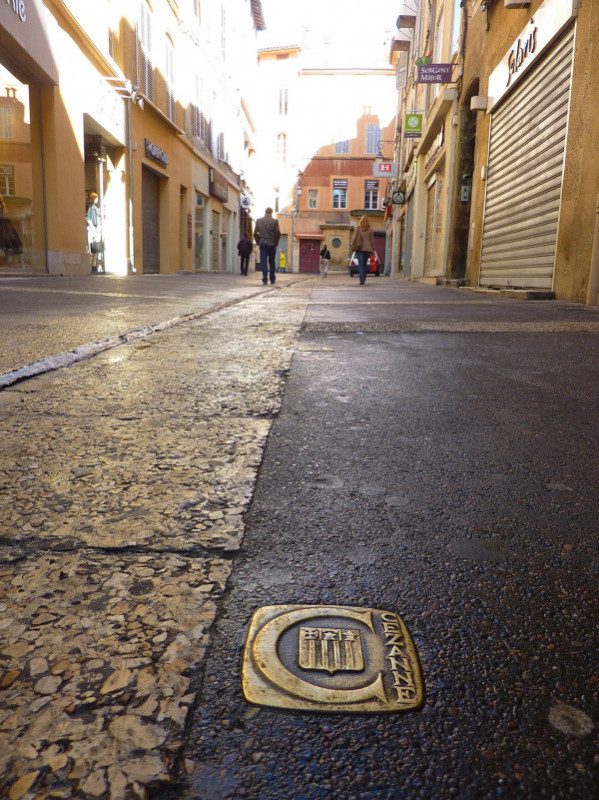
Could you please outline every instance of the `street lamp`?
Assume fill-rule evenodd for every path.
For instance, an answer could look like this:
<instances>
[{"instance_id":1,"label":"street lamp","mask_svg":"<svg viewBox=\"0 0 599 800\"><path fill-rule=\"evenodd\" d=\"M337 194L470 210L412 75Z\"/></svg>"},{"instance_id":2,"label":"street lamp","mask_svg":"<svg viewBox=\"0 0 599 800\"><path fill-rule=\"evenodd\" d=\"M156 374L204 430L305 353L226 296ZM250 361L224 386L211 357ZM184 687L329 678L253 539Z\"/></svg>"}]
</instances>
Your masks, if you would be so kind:
<instances>
[{"instance_id":1,"label":"street lamp","mask_svg":"<svg viewBox=\"0 0 599 800\"><path fill-rule=\"evenodd\" d=\"M291 232L290 255L290 271L293 272L294 264L294 250L295 240L294 236L295 226L295 220L298 212L299 198L302 194L302 189L300 184L299 186L299 176L298 180L294 186L294 193L292 205L291 224Z\"/></svg>"}]
</instances>

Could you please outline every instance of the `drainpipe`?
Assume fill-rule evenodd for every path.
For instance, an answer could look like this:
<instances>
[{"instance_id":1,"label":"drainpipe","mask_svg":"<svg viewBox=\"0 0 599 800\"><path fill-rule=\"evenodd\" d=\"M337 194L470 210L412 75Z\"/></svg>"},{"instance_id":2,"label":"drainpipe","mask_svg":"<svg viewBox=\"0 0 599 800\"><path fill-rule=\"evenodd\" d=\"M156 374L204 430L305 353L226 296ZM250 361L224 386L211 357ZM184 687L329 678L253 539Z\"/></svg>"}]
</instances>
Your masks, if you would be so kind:
<instances>
[{"instance_id":1,"label":"drainpipe","mask_svg":"<svg viewBox=\"0 0 599 800\"><path fill-rule=\"evenodd\" d=\"M127 173L128 194L127 203L128 243L128 274L132 275L136 273L134 249L134 232L133 209L133 168L132 145L131 114L131 110L132 98L130 92L126 99L125 97L127 114Z\"/></svg>"},{"instance_id":2,"label":"drainpipe","mask_svg":"<svg viewBox=\"0 0 599 800\"><path fill-rule=\"evenodd\" d=\"M597 305L597 297L599 290L599 194L596 199L595 216L595 222L592 252L587 295L586 301L586 305Z\"/></svg>"}]
</instances>

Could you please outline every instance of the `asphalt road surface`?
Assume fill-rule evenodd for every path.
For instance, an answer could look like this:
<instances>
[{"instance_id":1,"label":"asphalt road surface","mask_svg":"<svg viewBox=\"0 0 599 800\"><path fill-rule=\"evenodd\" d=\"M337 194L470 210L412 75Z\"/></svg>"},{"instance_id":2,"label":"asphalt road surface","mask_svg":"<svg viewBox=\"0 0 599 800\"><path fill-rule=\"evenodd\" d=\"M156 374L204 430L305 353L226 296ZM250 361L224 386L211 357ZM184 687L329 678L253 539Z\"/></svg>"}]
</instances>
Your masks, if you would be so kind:
<instances>
[{"instance_id":1,"label":"asphalt road surface","mask_svg":"<svg viewBox=\"0 0 599 800\"><path fill-rule=\"evenodd\" d=\"M599 796L597 539L599 309L551 301L526 302L460 290L371 277L363 288L347 276L279 276L276 287L263 288L258 275L0 280L2 461L0 608L0 788L12 800L54 797L145 797L166 800L393 800L419 798L594 798ZM288 710L250 703L242 695L242 663L251 617L264 606L315 606L384 610L401 617L415 644L425 687L419 708L387 713ZM301 665L303 676L323 685L338 679ZM34 363L40 377L25 381L20 370ZM268 656L284 661L283 636Z\"/></svg>"},{"instance_id":2,"label":"asphalt road surface","mask_svg":"<svg viewBox=\"0 0 599 800\"><path fill-rule=\"evenodd\" d=\"M505 301L451 290L371 280L364 290L340 284L313 289L303 332L291 366L280 413L271 431L239 553L216 627L184 758L179 762L181 782L171 796L197 800L252 798L263 800L398 800L402 798L590 798L599 796L597 614L598 356L597 311L558 304ZM242 655L251 615L262 605L341 605L393 610L405 621L418 649L425 681L425 698L420 710L393 714L316 713L252 706L244 700L240 683Z\"/></svg>"}]
</instances>

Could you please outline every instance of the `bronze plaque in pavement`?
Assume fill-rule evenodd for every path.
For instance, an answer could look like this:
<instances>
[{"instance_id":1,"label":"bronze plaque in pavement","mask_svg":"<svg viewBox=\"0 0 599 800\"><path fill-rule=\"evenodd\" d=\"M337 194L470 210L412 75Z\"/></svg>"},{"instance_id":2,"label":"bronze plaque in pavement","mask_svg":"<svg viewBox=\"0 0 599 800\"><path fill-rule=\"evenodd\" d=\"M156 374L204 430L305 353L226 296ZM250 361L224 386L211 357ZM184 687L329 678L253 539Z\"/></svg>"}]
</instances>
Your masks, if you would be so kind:
<instances>
[{"instance_id":1,"label":"bronze plaque in pavement","mask_svg":"<svg viewBox=\"0 0 599 800\"><path fill-rule=\"evenodd\" d=\"M252 619L243 657L242 681L244 696L248 701L260 705L291 709L355 712L403 711L417 708L423 700L423 680L415 647L404 623L396 612L352 607L279 605L263 607L256 612Z\"/></svg>"}]
</instances>

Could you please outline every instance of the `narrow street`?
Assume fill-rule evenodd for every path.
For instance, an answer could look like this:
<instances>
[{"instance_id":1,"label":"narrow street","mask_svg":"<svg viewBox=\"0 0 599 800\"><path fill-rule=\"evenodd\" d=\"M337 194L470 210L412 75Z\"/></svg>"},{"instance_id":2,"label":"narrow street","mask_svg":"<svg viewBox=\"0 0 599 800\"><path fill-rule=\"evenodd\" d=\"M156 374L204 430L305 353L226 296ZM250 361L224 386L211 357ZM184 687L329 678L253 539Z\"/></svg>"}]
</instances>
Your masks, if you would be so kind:
<instances>
[{"instance_id":1,"label":"narrow street","mask_svg":"<svg viewBox=\"0 0 599 800\"><path fill-rule=\"evenodd\" d=\"M212 800L395 800L399 798L594 798L599 778L596 564L599 316L598 309L557 302L526 302L448 288L371 277L365 285L338 273L326 279L282 274L275 287L263 289L257 276L193 276L126 282L105 280L98 296L85 284L53 282L57 294L39 294L44 308L36 308L34 283L0 288L6 335L0 362L4 375L75 349L108 341L105 351L24 381L13 375L0 392L2 487L0 511L0 795L14 800L53 797ZM425 699L418 710L383 714L292 711L249 704L242 694L242 657L250 620L259 607L278 605L384 609L400 615L415 643L423 674Z\"/></svg>"}]
</instances>

